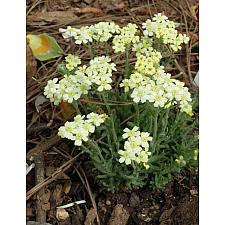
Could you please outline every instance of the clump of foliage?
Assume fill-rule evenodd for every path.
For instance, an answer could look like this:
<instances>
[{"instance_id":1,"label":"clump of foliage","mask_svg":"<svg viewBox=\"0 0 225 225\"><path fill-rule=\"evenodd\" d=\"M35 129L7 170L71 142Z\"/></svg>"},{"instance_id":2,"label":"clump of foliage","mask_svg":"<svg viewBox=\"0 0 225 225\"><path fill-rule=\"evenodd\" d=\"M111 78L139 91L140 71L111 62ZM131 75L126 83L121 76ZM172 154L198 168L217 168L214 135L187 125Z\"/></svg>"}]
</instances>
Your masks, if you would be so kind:
<instances>
[{"instance_id":1,"label":"clump of foliage","mask_svg":"<svg viewBox=\"0 0 225 225\"><path fill-rule=\"evenodd\" d=\"M175 174L179 174L183 168L197 169L198 143L198 120L193 110L197 105L197 97L192 98L190 92L183 82L172 78L170 74L165 71L165 65L171 62L171 51L178 51L183 43L188 44L189 38L184 34L178 33L175 27L175 23L162 14L158 14L142 24L143 30L139 29L137 25L130 23L122 28L113 22L101 22L94 25L79 28L68 27L60 30L64 38L88 49L91 59L88 64L83 64L79 57L71 54L65 57L65 62L59 65L59 71L64 77L60 80L56 78L49 80L44 90L44 94L56 105L63 101L70 103L76 108L76 115L73 121L67 122L59 130L58 135L70 140L84 152L88 153L96 174L104 186L113 192L123 186L128 189L148 185L153 188L163 188ZM102 48L106 51L112 47L113 53L109 50L107 55L96 55L97 48ZM122 57L124 64L121 70L117 65ZM128 60L132 57L136 59L135 64L131 65Z\"/></svg>"}]
</instances>

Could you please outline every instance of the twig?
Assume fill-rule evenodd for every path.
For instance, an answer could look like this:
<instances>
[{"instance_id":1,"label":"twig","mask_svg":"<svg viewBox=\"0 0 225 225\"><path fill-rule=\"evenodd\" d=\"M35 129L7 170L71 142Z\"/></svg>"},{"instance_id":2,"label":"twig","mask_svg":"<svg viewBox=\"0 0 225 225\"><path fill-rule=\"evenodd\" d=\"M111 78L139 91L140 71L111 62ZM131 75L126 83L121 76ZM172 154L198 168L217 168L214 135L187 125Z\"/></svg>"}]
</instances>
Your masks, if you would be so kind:
<instances>
[{"instance_id":1,"label":"twig","mask_svg":"<svg viewBox=\"0 0 225 225\"><path fill-rule=\"evenodd\" d=\"M44 158L42 152L34 157L35 169L35 178L36 185L44 181L45 177L44 166ZM43 195L46 189L42 188L37 192L36 199L36 221L41 223L45 223L46 221L46 213L42 208L43 203L41 198Z\"/></svg>"},{"instance_id":2,"label":"twig","mask_svg":"<svg viewBox=\"0 0 225 225\"><path fill-rule=\"evenodd\" d=\"M36 193L42 188L49 184L59 176L65 171L72 166L74 160L75 160L83 153L80 153L65 163L56 170L56 172L55 172L40 183L38 184L34 187L28 191L27 190L26 197L27 200Z\"/></svg>"},{"instance_id":3,"label":"twig","mask_svg":"<svg viewBox=\"0 0 225 225\"><path fill-rule=\"evenodd\" d=\"M188 73L190 84L194 83L193 82L192 76L191 73L190 57L191 49L191 45L190 43L190 48L187 44L186 47L186 58ZM185 15L183 7L180 5L180 7L183 15L186 31L187 34L189 32L188 27L186 15Z\"/></svg>"},{"instance_id":4,"label":"twig","mask_svg":"<svg viewBox=\"0 0 225 225\"><path fill-rule=\"evenodd\" d=\"M97 224L100 225L101 225L100 222L100 221L97 211L97 206L95 201L95 197L94 199L92 192L90 188L89 183L85 174L82 168L80 168L81 171L84 177L84 178L82 177L80 172L79 172L78 168L76 169L75 169L83 184L87 191L89 195L94 209L96 213Z\"/></svg>"},{"instance_id":5,"label":"twig","mask_svg":"<svg viewBox=\"0 0 225 225\"><path fill-rule=\"evenodd\" d=\"M26 158L29 160L34 156L38 154L47 150L56 144L60 142L61 142L62 139L58 136L56 136L58 135L54 136L47 140L43 142L42 142L28 152Z\"/></svg>"}]
</instances>

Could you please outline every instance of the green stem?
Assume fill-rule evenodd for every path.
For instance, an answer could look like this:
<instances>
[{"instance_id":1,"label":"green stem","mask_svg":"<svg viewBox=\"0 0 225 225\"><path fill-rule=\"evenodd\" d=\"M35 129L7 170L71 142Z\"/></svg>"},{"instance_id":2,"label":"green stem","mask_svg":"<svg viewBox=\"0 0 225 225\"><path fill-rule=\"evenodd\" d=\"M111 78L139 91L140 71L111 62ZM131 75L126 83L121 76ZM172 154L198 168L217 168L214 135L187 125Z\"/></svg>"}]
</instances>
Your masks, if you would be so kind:
<instances>
[{"instance_id":1,"label":"green stem","mask_svg":"<svg viewBox=\"0 0 225 225\"><path fill-rule=\"evenodd\" d=\"M95 58L94 57L93 49L91 44L88 42L87 46L89 53L91 59Z\"/></svg>"},{"instance_id":2,"label":"green stem","mask_svg":"<svg viewBox=\"0 0 225 225\"><path fill-rule=\"evenodd\" d=\"M97 144L93 141L92 140L88 140L88 144L91 146L89 147L93 147L96 151L97 149L98 154L102 161L103 162L105 162L105 160L101 152L101 150Z\"/></svg>"},{"instance_id":3,"label":"green stem","mask_svg":"<svg viewBox=\"0 0 225 225\"><path fill-rule=\"evenodd\" d=\"M116 147L117 151L119 151L119 141L118 141L116 132L114 122L113 115L111 110L105 98L104 92L103 94L102 92L102 97L107 109L109 116L110 114L110 119L112 128L113 140Z\"/></svg>"},{"instance_id":4,"label":"green stem","mask_svg":"<svg viewBox=\"0 0 225 225\"><path fill-rule=\"evenodd\" d=\"M81 113L79 109L77 101L73 101L72 104L76 111L76 113L81 115Z\"/></svg>"},{"instance_id":5,"label":"green stem","mask_svg":"<svg viewBox=\"0 0 225 225\"><path fill-rule=\"evenodd\" d=\"M163 133L165 133L168 122L168 120L170 109L168 108L166 109L165 118L165 123L163 129Z\"/></svg>"},{"instance_id":6,"label":"green stem","mask_svg":"<svg viewBox=\"0 0 225 225\"><path fill-rule=\"evenodd\" d=\"M125 51L125 78L128 78L129 72L129 48L127 47Z\"/></svg>"},{"instance_id":7,"label":"green stem","mask_svg":"<svg viewBox=\"0 0 225 225\"><path fill-rule=\"evenodd\" d=\"M137 113L137 124L139 128L140 125L140 114L139 105L137 104L135 104L135 106Z\"/></svg>"},{"instance_id":8,"label":"green stem","mask_svg":"<svg viewBox=\"0 0 225 225\"><path fill-rule=\"evenodd\" d=\"M153 138L154 143L153 148L153 153L155 151L156 143L157 136L158 124L158 119L159 111L157 108L155 114L154 119L154 123Z\"/></svg>"}]
</instances>

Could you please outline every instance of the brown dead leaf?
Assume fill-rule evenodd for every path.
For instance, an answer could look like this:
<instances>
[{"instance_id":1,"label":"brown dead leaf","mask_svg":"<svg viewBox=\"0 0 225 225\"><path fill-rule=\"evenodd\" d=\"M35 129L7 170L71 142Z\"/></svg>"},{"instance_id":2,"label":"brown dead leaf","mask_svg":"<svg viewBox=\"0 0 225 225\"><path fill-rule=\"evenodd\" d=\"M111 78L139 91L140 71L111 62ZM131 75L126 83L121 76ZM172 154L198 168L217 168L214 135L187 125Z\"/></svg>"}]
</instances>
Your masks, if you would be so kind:
<instances>
[{"instance_id":1,"label":"brown dead leaf","mask_svg":"<svg viewBox=\"0 0 225 225\"><path fill-rule=\"evenodd\" d=\"M71 180L67 180L64 185L63 188L63 192L66 194L68 194L71 188L72 184Z\"/></svg>"},{"instance_id":2,"label":"brown dead leaf","mask_svg":"<svg viewBox=\"0 0 225 225\"><path fill-rule=\"evenodd\" d=\"M63 101L60 105L61 110L63 118L67 121L69 119L70 119L71 116L76 112L74 108L71 104L68 103Z\"/></svg>"},{"instance_id":3,"label":"brown dead leaf","mask_svg":"<svg viewBox=\"0 0 225 225\"><path fill-rule=\"evenodd\" d=\"M30 203L27 203L26 208L26 215L27 217L31 217L34 216L34 215L32 207Z\"/></svg>"},{"instance_id":4,"label":"brown dead leaf","mask_svg":"<svg viewBox=\"0 0 225 225\"><path fill-rule=\"evenodd\" d=\"M69 214L68 213L65 209L61 208L57 208L56 215L57 220L62 221L67 219L68 217L69 219Z\"/></svg>"},{"instance_id":5,"label":"brown dead leaf","mask_svg":"<svg viewBox=\"0 0 225 225\"><path fill-rule=\"evenodd\" d=\"M46 166L45 173L47 177L51 176L56 170L56 168L51 166L48 166L47 168ZM60 173L62 174L58 176L57 179L67 180L70 179L69 176L64 173Z\"/></svg>"},{"instance_id":6,"label":"brown dead leaf","mask_svg":"<svg viewBox=\"0 0 225 225\"><path fill-rule=\"evenodd\" d=\"M47 2L46 0L47 10L48 11L57 11L59 10L64 11L70 8L71 8L71 0L48 0Z\"/></svg>"},{"instance_id":7,"label":"brown dead leaf","mask_svg":"<svg viewBox=\"0 0 225 225\"><path fill-rule=\"evenodd\" d=\"M114 208L112 214L112 215L108 223L108 225L126 225L128 221L130 215L128 211L124 208L122 204L117 204Z\"/></svg>"},{"instance_id":8,"label":"brown dead leaf","mask_svg":"<svg viewBox=\"0 0 225 225\"><path fill-rule=\"evenodd\" d=\"M77 20L78 18L76 15L76 14L75 10L70 10L68 11L61 11L43 12L38 12L34 14L27 17L27 21L30 22L44 21L52 23L68 23L72 21Z\"/></svg>"},{"instance_id":9,"label":"brown dead leaf","mask_svg":"<svg viewBox=\"0 0 225 225\"><path fill-rule=\"evenodd\" d=\"M163 211L163 212L160 217L159 219L160 225L163 225L167 223L165 222L169 222L166 220L169 220L171 216L171 215L173 212L175 208L174 207L167 210Z\"/></svg>"},{"instance_id":10,"label":"brown dead leaf","mask_svg":"<svg viewBox=\"0 0 225 225\"><path fill-rule=\"evenodd\" d=\"M34 221L28 221L27 220L26 225L53 225L49 223L42 223Z\"/></svg>"},{"instance_id":11,"label":"brown dead leaf","mask_svg":"<svg viewBox=\"0 0 225 225\"><path fill-rule=\"evenodd\" d=\"M199 37L196 33L192 32L188 32L187 34L192 41L193 45L194 43L199 41Z\"/></svg>"},{"instance_id":12,"label":"brown dead leaf","mask_svg":"<svg viewBox=\"0 0 225 225\"><path fill-rule=\"evenodd\" d=\"M58 184L57 184L53 192L52 197L53 198L56 205L60 205L63 201L62 194L62 185Z\"/></svg>"},{"instance_id":13,"label":"brown dead leaf","mask_svg":"<svg viewBox=\"0 0 225 225\"><path fill-rule=\"evenodd\" d=\"M32 53L32 51L29 46L28 41L26 44L26 68L27 82L31 80L33 76L35 76L37 69L37 63Z\"/></svg>"},{"instance_id":14,"label":"brown dead leaf","mask_svg":"<svg viewBox=\"0 0 225 225\"><path fill-rule=\"evenodd\" d=\"M99 3L100 7L108 11L115 10L121 10L127 8L128 4L128 1L126 0L121 0L123 1L119 0L99 0Z\"/></svg>"},{"instance_id":15,"label":"brown dead leaf","mask_svg":"<svg viewBox=\"0 0 225 225\"><path fill-rule=\"evenodd\" d=\"M197 16L199 7L199 4L194 4L196 5L192 5L191 8L191 13L196 20L198 20Z\"/></svg>"},{"instance_id":16,"label":"brown dead leaf","mask_svg":"<svg viewBox=\"0 0 225 225\"><path fill-rule=\"evenodd\" d=\"M103 16L105 15L103 11L99 8L91 7L87 6L89 7L79 8L75 9L78 11L76 12L82 14L91 13L96 14L98 16Z\"/></svg>"},{"instance_id":17,"label":"brown dead leaf","mask_svg":"<svg viewBox=\"0 0 225 225\"><path fill-rule=\"evenodd\" d=\"M147 7L139 6L141 7L137 7L131 8L131 10L129 11L134 12L136 13L134 14L141 14L145 15L146 13L148 16L149 12L153 15L156 14L156 10L155 8L150 6L149 7L145 6Z\"/></svg>"},{"instance_id":18,"label":"brown dead leaf","mask_svg":"<svg viewBox=\"0 0 225 225\"><path fill-rule=\"evenodd\" d=\"M43 203L47 204L45 203L48 203L51 195L51 191L48 189L46 189L44 194L41 196L40 195L40 199Z\"/></svg>"},{"instance_id":19,"label":"brown dead leaf","mask_svg":"<svg viewBox=\"0 0 225 225\"><path fill-rule=\"evenodd\" d=\"M50 208L50 203L49 202L45 204L43 204L41 208L43 209L41 210L48 211L49 211L51 207Z\"/></svg>"},{"instance_id":20,"label":"brown dead leaf","mask_svg":"<svg viewBox=\"0 0 225 225\"><path fill-rule=\"evenodd\" d=\"M97 213L95 209L93 208L91 208L88 212L85 220L84 225L94 225L94 220L96 219L97 215Z\"/></svg>"}]
</instances>

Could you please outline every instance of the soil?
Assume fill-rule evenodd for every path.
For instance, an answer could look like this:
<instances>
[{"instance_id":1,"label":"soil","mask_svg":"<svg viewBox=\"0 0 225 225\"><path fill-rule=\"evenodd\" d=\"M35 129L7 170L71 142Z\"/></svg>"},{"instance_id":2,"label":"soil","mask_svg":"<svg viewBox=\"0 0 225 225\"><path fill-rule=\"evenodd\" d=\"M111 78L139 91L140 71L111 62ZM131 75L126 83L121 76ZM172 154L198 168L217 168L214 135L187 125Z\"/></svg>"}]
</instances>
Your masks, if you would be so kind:
<instances>
[{"instance_id":1,"label":"soil","mask_svg":"<svg viewBox=\"0 0 225 225\"><path fill-rule=\"evenodd\" d=\"M94 177L90 163L86 155L80 155L76 157L79 153L70 142L56 137L57 130L63 123L74 115L74 111L67 108L66 113L63 106L55 107L41 97L46 82L56 76L56 67L62 58L56 59L41 63L33 58L28 45L27 46L27 161L29 165L39 156L42 174L37 183L37 169L32 169L27 176L27 224L78 225L148 225L198 225L198 172L192 174L185 170L180 176L175 178L163 190L154 191L147 187L129 191L121 191L114 193L108 192ZM57 30L61 27L86 25L101 21L112 20L122 24L129 22L134 22L139 24L157 12L163 12L175 21L180 23L180 31L187 33L192 38L189 46L176 55L177 62L167 69L173 75L180 74L179 79L184 81L193 90L192 81L198 69L198 0L184 0L180 1L170 0L166 1L124 0L49 0L45 1L33 0L27 0L27 32L32 34L47 33L55 37L66 54L76 51L84 61L88 59L88 54L70 43L65 42ZM85 199L85 203L79 204L60 210L56 207Z\"/></svg>"}]
</instances>

